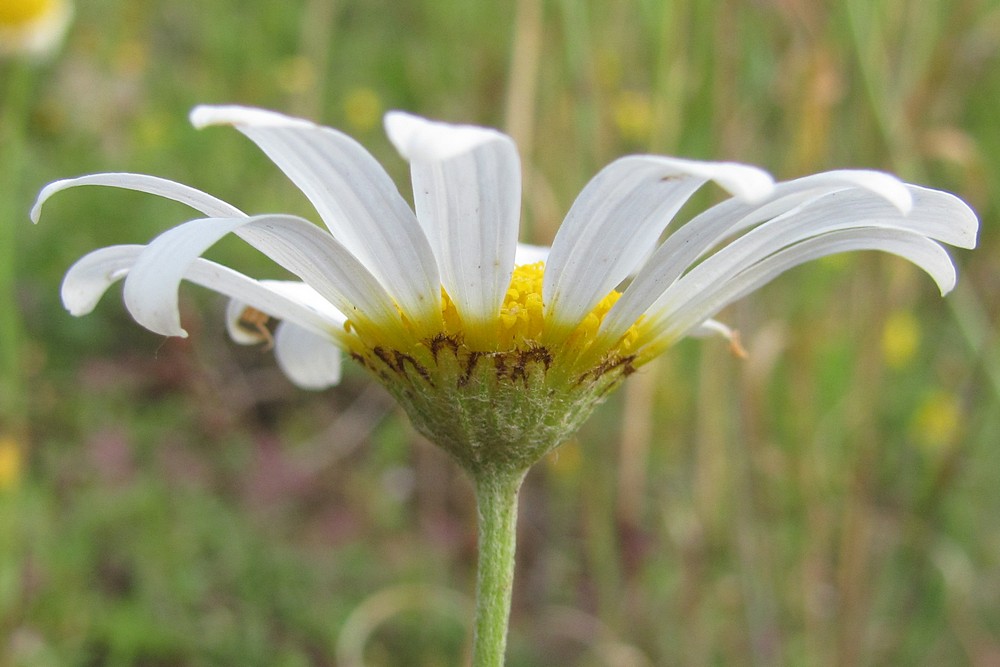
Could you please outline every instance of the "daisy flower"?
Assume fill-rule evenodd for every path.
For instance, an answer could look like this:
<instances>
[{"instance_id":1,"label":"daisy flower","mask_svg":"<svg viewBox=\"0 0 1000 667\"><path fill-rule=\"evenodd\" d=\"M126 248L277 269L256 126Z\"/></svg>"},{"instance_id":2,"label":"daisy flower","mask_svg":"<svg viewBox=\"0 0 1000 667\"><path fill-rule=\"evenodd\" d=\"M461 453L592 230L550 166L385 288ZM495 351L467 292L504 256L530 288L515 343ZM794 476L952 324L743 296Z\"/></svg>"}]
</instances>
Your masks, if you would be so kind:
<instances>
[{"instance_id":1,"label":"daisy flower","mask_svg":"<svg viewBox=\"0 0 1000 667\"><path fill-rule=\"evenodd\" d=\"M44 56L55 50L61 42L72 16L72 7L67 0L3 0L0 4L0 55L19 55Z\"/></svg>"},{"instance_id":2,"label":"daisy flower","mask_svg":"<svg viewBox=\"0 0 1000 667\"><path fill-rule=\"evenodd\" d=\"M712 317L729 304L802 262L845 251L878 250L901 256L928 272L944 295L956 284L955 266L941 244L974 248L979 222L968 206L951 194L901 182L890 174L842 169L777 183L756 166L642 155L624 157L608 165L582 189L549 248L518 245L522 172L512 139L493 129L436 122L393 111L384 120L390 140L411 166L414 206L410 207L378 162L354 140L336 130L257 108L201 106L190 114L194 126L232 125L255 143L310 200L326 228L290 214L249 215L201 190L153 176L122 173L95 174L51 183L41 191L31 215L36 222L44 202L56 192L80 185L101 185L143 191L188 204L201 214L142 245L111 246L87 254L68 271L62 287L63 302L74 316L89 313L112 284L124 278L124 303L138 323L158 334L184 337L178 310L178 287L183 279L228 295L227 328L236 342L273 344L278 363L292 381L306 388L323 388L339 381L343 354L361 364L397 398L419 430L450 453L474 478L480 510L481 565L477 591L476 652L478 664L501 664L512 573L517 490L528 467L574 432L595 406L627 376L686 336L733 333ZM259 281L200 256L229 233L235 234L299 278L295 281ZM730 195L662 238L672 219L695 192L711 180Z\"/></svg>"},{"instance_id":3,"label":"daisy flower","mask_svg":"<svg viewBox=\"0 0 1000 667\"><path fill-rule=\"evenodd\" d=\"M42 189L31 215L37 221L43 202L58 191L81 185L103 185L148 192L186 203L203 216L171 229L144 246L111 246L85 256L69 270L62 288L63 303L74 316L89 313L109 286L123 277L125 304L138 323L163 336L185 336L178 313L178 284L184 279L229 295L228 330L237 343L272 342L280 366L295 384L320 389L340 380L342 353L350 356L378 377L409 411L417 426L468 466L475 466L483 449L530 447L529 459L558 444L620 380L685 336L731 332L711 317L727 305L804 261L850 250L880 250L904 257L927 271L944 295L955 285L955 267L941 243L972 249L979 224L970 208L951 194L904 183L885 173L862 170L831 171L779 183L754 166L641 155L622 157L598 173L575 200L549 249L518 244L521 178L517 150L511 138L492 129L435 122L393 111L384 120L390 140L411 165L415 213L374 158L351 138L333 129L257 108L200 106L190 114L194 126L232 125L257 144L311 201L327 229L299 217L280 214L250 215L202 191L154 176L120 173L98 174L55 182ZM228 233L237 235L298 277L301 281L258 281L199 256ZM658 242L676 213L695 191L711 180L731 194ZM278 320L273 336L266 324Z\"/></svg>"}]
</instances>

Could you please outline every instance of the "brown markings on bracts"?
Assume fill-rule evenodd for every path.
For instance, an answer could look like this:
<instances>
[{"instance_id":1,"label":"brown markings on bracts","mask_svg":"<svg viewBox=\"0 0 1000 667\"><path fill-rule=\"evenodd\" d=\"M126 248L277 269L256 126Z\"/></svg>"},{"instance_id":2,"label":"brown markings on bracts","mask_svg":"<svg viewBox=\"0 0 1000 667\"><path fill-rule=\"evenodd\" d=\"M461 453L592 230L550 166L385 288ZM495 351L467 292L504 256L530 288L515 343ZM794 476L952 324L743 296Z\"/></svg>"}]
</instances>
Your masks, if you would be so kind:
<instances>
[{"instance_id":1,"label":"brown markings on bracts","mask_svg":"<svg viewBox=\"0 0 1000 667\"><path fill-rule=\"evenodd\" d=\"M438 357L439 350L446 348L451 350L453 355L458 356L459 346L459 340L457 336L453 335L448 335L442 332L435 335L429 342L429 348L436 364Z\"/></svg>"},{"instance_id":2,"label":"brown markings on bracts","mask_svg":"<svg viewBox=\"0 0 1000 667\"><path fill-rule=\"evenodd\" d=\"M546 372L550 369L553 359L551 352L545 346L536 346L520 352L519 355L524 358L525 363L532 362L538 362L542 363Z\"/></svg>"},{"instance_id":3,"label":"brown markings on bracts","mask_svg":"<svg viewBox=\"0 0 1000 667\"><path fill-rule=\"evenodd\" d=\"M528 379L527 374L528 365L532 363L541 363L547 373L552 363L552 356L547 348L541 346L530 348L526 350L518 350L505 353L493 353L494 363L498 380L508 378L512 381L519 379L526 383ZM507 364L513 359L513 366Z\"/></svg>"},{"instance_id":4,"label":"brown markings on bracts","mask_svg":"<svg viewBox=\"0 0 1000 667\"><path fill-rule=\"evenodd\" d=\"M507 355L500 353L493 356L494 360L494 364L496 371L497 378L502 380L508 375L507 359Z\"/></svg>"},{"instance_id":5,"label":"brown markings on bracts","mask_svg":"<svg viewBox=\"0 0 1000 667\"><path fill-rule=\"evenodd\" d=\"M405 367L408 362L418 374L429 384L433 385L430 375L427 369L412 356L398 351L394 351L397 371L406 376Z\"/></svg>"},{"instance_id":6,"label":"brown markings on bracts","mask_svg":"<svg viewBox=\"0 0 1000 667\"><path fill-rule=\"evenodd\" d=\"M458 381L458 386L461 387L465 386L470 380L473 372L480 358L488 354L489 353L473 351L469 353L466 363L465 371Z\"/></svg>"},{"instance_id":7,"label":"brown markings on bracts","mask_svg":"<svg viewBox=\"0 0 1000 667\"><path fill-rule=\"evenodd\" d=\"M623 377L627 377L636 371L633 363L636 357L634 354L626 357L617 356L605 358L598 366L587 371L580 376L574 384L574 386L578 386L584 383L591 376L595 381L610 372L620 368Z\"/></svg>"},{"instance_id":8,"label":"brown markings on bracts","mask_svg":"<svg viewBox=\"0 0 1000 667\"><path fill-rule=\"evenodd\" d=\"M359 364L373 372L376 372L377 369L373 366L366 356L356 352L350 352L350 357L355 360Z\"/></svg>"},{"instance_id":9,"label":"brown markings on bracts","mask_svg":"<svg viewBox=\"0 0 1000 667\"><path fill-rule=\"evenodd\" d=\"M427 369L414 358L410 355L396 350L388 350L380 346L377 346L372 349L373 354L389 368L397 374L404 378L409 377L405 366L410 365L427 383L433 385L430 375Z\"/></svg>"},{"instance_id":10,"label":"brown markings on bracts","mask_svg":"<svg viewBox=\"0 0 1000 667\"><path fill-rule=\"evenodd\" d=\"M395 371L399 372L399 369L396 368L394 360L387 350L380 346L376 346L372 350L376 357L378 357L386 366Z\"/></svg>"},{"instance_id":11,"label":"brown markings on bracts","mask_svg":"<svg viewBox=\"0 0 1000 667\"><path fill-rule=\"evenodd\" d=\"M511 382L521 379L527 387L526 360L524 354L519 351L517 355L515 364L510 371L510 378Z\"/></svg>"}]
</instances>

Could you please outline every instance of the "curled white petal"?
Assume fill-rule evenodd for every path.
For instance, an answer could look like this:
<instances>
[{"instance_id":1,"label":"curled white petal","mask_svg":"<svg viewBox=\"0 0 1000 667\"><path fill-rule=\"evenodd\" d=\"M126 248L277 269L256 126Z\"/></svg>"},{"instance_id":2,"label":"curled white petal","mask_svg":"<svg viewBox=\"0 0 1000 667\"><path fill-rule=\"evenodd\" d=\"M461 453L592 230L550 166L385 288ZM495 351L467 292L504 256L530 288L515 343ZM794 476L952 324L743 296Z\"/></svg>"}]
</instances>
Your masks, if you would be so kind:
<instances>
[{"instance_id":1,"label":"curled white petal","mask_svg":"<svg viewBox=\"0 0 1000 667\"><path fill-rule=\"evenodd\" d=\"M932 238L960 248L971 249L977 246L979 223L978 217L968 204L955 195L942 191L914 185L907 185L914 202L913 209L933 226L933 232L927 234ZM908 213L908 219L914 217L914 213Z\"/></svg>"},{"instance_id":2,"label":"curled white petal","mask_svg":"<svg viewBox=\"0 0 1000 667\"><path fill-rule=\"evenodd\" d=\"M955 268L946 251L937 243L917 233L904 230L879 228L834 231L817 237L809 238L773 254L723 281L700 285L698 290L684 290L681 300L664 305L661 310L653 309L649 314L646 326L647 335L673 341L683 336L730 303L759 288L780 274L805 262L836 253L863 250L877 250L897 255L910 261L925 271L934 279L943 296L954 287L956 276Z\"/></svg>"},{"instance_id":3,"label":"curled white petal","mask_svg":"<svg viewBox=\"0 0 1000 667\"><path fill-rule=\"evenodd\" d=\"M137 260L127 279L124 292L126 304L135 319L146 328L164 335L186 335L180 324L177 306L177 287L190 263L225 235L234 232L311 285L340 311L346 313L359 311L369 317L390 323L397 319L396 306L370 273L328 234L307 221L293 216L266 215L249 218L208 218L191 221L165 232L148 245Z\"/></svg>"},{"instance_id":4,"label":"curled white petal","mask_svg":"<svg viewBox=\"0 0 1000 667\"><path fill-rule=\"evenodd\" d=\"M870 192L875 200L883 199L905 215L912 206L911 189L892 175L868 170L834 170L779 183L775 185L769 195L754 201L749 201L733 198L711 207L669 235L638 274L631 291L623 296L622 309L630 308L642 311L693 263L711 249L732 236L801 205L839 191L854 189ZM653 299L646 295L640 296L637 292L647 288L646 281L652 281ZM644 306L631 304L631 299L646 302Z\"/></svg>"},{"instance_id":5,"label":"curled white petal","mask_svg":"<svg viewBox=\"0 0 1000 667\"><path fill-rule=\"evenodd\" d=\"M147 246L139 256L126 278L124 293L126 307L138 323L150 330L161 335L187 337L187 332L181 327L178 303L178 287L190 264L223 236L239 228L245 220L208 218L192 221L163 233Z\"/></svg>"},{"instance_id":6,"label":"curled white petal","mask_svg":"<svg viewBox=\"0 0 1000 667\"><path fill-rule=\"evenodd\" d=\"M237 208L211 195L186 185L162 178L143 174L127 173L100 173L56 181L45 186L38 195L30 213L32 221L37 223L40 217L43 205L54 194L70 188L89 185L120 188L153 194L185 204L211 217L239 217L245 215Z\"/></svg>"},{"instance_id":7,"label":"curled white petal","mask_svg":"<svg viewBox=\"0 0 1000 667\"><path fill-rule=\"evenodd\" d=\"M71 266L64 277L61 287L61 299L64 306L71 315L79 317L91 313L110 286L124 278L145 246L137 245L119 245L102 248L84 255Z\"/></svg>"},{"instance_id":8,"label":"curled white petal","mask_svg":"<svg viewBox=\"0 0 1000 667\"><path fill-rule=\"evenodd\" d=\"M267 281L262 283L233 270L198 257L187 269L184 279L227 296L244 307L248 305L278 319L290 321L319 335L335 338L342 332L343 316L330 306L317 304L315 300L295 294L295 290L281 289ZM69 269L62 283L61 292L63 304L72 315L81 316L91 312L108 288L119 280L125 278L146 246L136 245L121 245L98 249L84 256Z\"/></svg>"},{"instance_id":9,"label":"curled white petal","mask_svg":"<svg viewBox=\"0 0 1000 667\"><path fill-rule=\"evenodd\" d=\"M692 194L708 180L713 180L743 199L754 201L771 193L773 182L768 174L757 168L733 163L714 163L649 156L631 156L615 161L599 173L581 192L556 235L545 271L543 293L547 321L566 333L644 260L671 219Z\"/></svg>"},{"instance_id":10,"label":"curled white petal","mask_svg":"<svg viewBox=\"0 0 1000 667\"><path fill-rule=\"evenodd\" d=\"M905 217L890 205L859 190L840 190L807 202L753 229L706 259L663 293L658 302L679 302L748 268L775 252L809 238L844 230L859 232L865 229L879 229L903 231L929 238L954 243L963 240L954 234L950 222L939 217L937 207L916 206Z\"/></svg>"},{"instance_id":11,"label":"curled white petal","mask_svg":"<svg viewBox=\"0 0 1000 667\"><path fill-rule=\"evenodd\" d=\"M622 334L647 309L657 310L665 304L684 299L678 279L708 248L733 233L754 225L759 225L702 262L682 280L689 292L695 292L749 266L770 254L806 238L842 229L881 228L906 230L959 247L975 246L978 223L975 215L965 203L948 193L899 183L894 177L878 172L839 171L807 177L778 185L772 198L760 205L750 206L735 200L726 201L698 216L669 236L638 274L602 323L602 331L611 336ZM901 210L902 198L896 185L906 191L906 211ZM856 182L864 182L868 187L850 187Z\"/></svg>"},{"instance_id":12,"label":"curled white petal","mask_svg":"<svg viewBox=\"0 0 1000 667\"><path fill-rule=\"evenodd\" d=\"M197 107L191 118L198 126L231 124L254 142L306 195L338 241L365 266L393 296L415 326L427 329L440 328L440 278L431 248L413 213L381 165L358 143L343 133L302 120L263 110L228 106L224 107Z\"/></svg>"},{"instance_id":13,"label":"curled white petal","mask_svg":"<svg viewBox=\"0 0 1000 667\"><path fill-rule=\"evenodd\" d=\"M908 214L914 204L909 186L894 175L880 171L859 169L842 169L823 172L803 177L779 184L776 190L790 190L807 191L819 188L826 189L847 186L866 190L885 200L903 214Z\"/></svg>"}]
</instances>

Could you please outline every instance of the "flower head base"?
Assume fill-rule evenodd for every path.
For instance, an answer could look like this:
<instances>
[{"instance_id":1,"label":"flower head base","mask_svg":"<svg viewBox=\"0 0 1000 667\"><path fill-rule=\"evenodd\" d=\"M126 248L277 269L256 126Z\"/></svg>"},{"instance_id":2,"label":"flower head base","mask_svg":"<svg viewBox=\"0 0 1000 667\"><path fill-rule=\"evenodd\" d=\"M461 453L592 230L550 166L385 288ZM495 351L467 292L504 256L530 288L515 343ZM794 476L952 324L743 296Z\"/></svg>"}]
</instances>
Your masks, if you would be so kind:
<instances>
[{"instance_id":1,"label":"flower head base","mask_svg":"<svg viewBox=\"0 0 1000 667\"><path fill-rule=\"evenodd\" d=\"M61 41L72 16L72 8L67 0L4 0L0 5L0 56L16 55L43 56L52 52Z\"/></svg>"},{"instance_id":2,"label":"flower head base","mask_svg":"<svg viewBox=\"0 0 1000 667\"><path fill-rule=\"evenodd\" d=\"M355 329L351 321L345 321L351 357L374 374L406 409L417 428L472 471L488 464L522 470L568 438L604 397L635 369L635 355L628 355L628 343L636 337L635 326L616 344L600 351L598 364L580 365L582 354L595 344L600 322L621 295L613 290L588 314L566 341L554 346L546 346L542 292L544 262L516 266L494 325L494 337L479 348L467 341L461 315L446 291L442 290L442 330L431 338L372 338Z\"/></svg>"},{"instance_id":3,"label":"flower head base","mask_svg":"<svg viewBox=\"0 0 1000 667\"><path fill-rule=\"evenodd\" d=\"M633 155L611 163L586 186L571 208L550 249L519 245L520 163L513 141L493 129L437 123L394 111L385 117L388 136L411 165L415 208L405 202L381 166L357 142L334 130L262 110L233 107L198 107L191 115L196 126L232 125L256 143L310 199L328 230L296 216L271 214L251 216L203 192L164 179L136 174L98 174L52 183L41 192L32 217L53 193L76 185L108 185L153 193L186 203L204 215L164 233L145 246L114 246L89 253L70 269L63 284L63 301L72 314L89 313L110 285L125 277L125 304L139 323L163 335L183 335L177 305L178 284L185 279L214 289L232 298L226 321L235 342L273 344L278 363L294 383L319 389L338 382L342 351L373 373L406 408L416 426L475 474L487 467L523 470L574 431L595 405L629 374L685 336L733 332L711 318L730 303L802 262L847 250L880 250L904 257L929 273L944 294L955 284L955 268L941 244L974 248L979 223L970 208L953 195L904 183L885 173L857 170L828 172L780 183L753 166ZM300 281L257 281L199 256L227 233L237 235L298 277ZM659 241L672 218L695 191L711 180L732 195ZM280 321L273 333L263 325L269 317Z\"/></svg>"}]
</instances>

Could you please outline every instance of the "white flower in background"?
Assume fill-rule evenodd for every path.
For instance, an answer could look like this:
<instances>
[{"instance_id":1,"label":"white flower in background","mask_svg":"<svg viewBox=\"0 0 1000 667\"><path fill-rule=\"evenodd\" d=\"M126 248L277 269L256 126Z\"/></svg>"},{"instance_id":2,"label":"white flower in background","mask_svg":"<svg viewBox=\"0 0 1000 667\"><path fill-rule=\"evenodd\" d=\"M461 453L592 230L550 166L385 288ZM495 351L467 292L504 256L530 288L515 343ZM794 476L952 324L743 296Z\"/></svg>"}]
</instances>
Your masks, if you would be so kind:
<instances>
[{"instance_id":1,"label":"white flower in background","mask_svg":"<svg viewBox=\"0 0 1000 667\"><path fill-rule=\"evenodd\" d=\"M33 56L44 56L54 51L62 41L72 16L72 6L67 0L0 0L0 56L22 55Z\"/></svg>"},{"instance_id":2,"label":"white flower in background","mask_svg":"<svg viewBox=\"0 0 1000 667\"><path fill-rule=\"evenodd\" d=\"M875 249L898 255L926 270L945 294L955 285L955 267L941 244L974 248L979 224L972 210L954 195L904 183L885 173L860 170L832 171L778 183L755 166L650 156L625 156L606 167L583 189L548 249L518 245L521 175L515 144L493 129L437 123L394 111L384 121L391 141L411 165L415 214L377 161L351 138L333 129L267 111L237 107L197 107L191 114L195 126L232 125L256 143L310 199L327 229L294 215L250 215L204 192L158 177L119 173L90 175L51 183L40 194L31 216L37 221L42 204L55 192L79 185L104 185L148 192L186 203L204 216L175 227L144 246L112 246L87 254L68 271L61 291L65 305L74 316L89 313L109 286L123 277L125 304L138 323L162 335L183 336L177 303L178 284L185 279L230 296L229 332L238 343L272 342L268 319L279 320L272 339L279 365L301 387L323 388L339 381L341 353L347 353L371 371L406 407L415 424L468 468L484 457L482 444L499 440L513 452L531 440L530 454L509 453L515 466L559 444L621 379L687 335L730 331L712 318L726 306L798 264L838 252ZM298 277L300 281L259 281L200 257L211 245L234 233ZM731 194L658 242L673 217L694 192L711 180Z\"/></svg>"}]
</instances>

